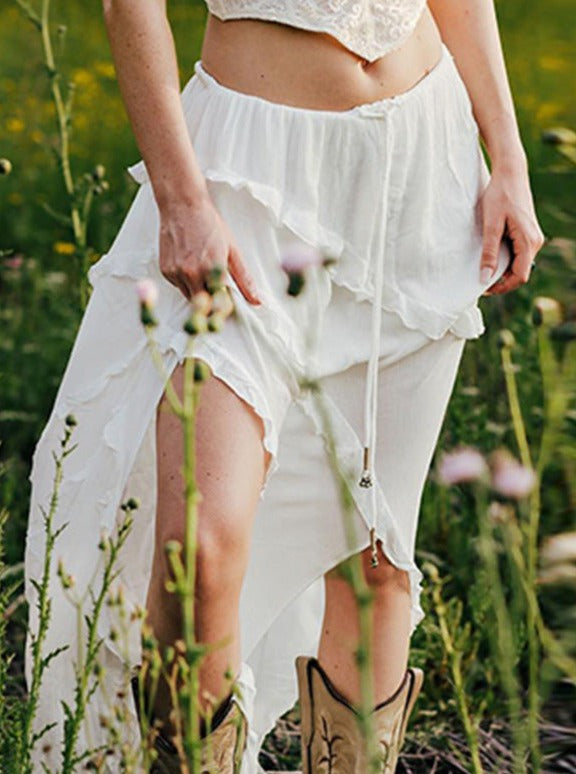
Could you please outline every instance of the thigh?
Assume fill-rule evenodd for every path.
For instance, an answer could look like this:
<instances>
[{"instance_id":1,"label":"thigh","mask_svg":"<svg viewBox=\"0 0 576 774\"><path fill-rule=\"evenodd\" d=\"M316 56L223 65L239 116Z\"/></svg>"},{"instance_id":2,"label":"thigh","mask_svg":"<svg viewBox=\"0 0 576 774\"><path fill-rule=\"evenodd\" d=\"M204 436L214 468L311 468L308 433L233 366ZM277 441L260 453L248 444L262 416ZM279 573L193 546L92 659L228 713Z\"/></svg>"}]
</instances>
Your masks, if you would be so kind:
<instances>
[{"instance_id":1,"label":"thigh","mask_svg":"<svg viewBox=\"0 0 576 774\"><path fill-rule=\"evenodd\" d=\"M195 477L201 496L199 511L199 536L201 540L248 539L252 519L272 454L263 446L264 430L263 420L249 403L241 397L222 379L212 374L201 385L195 425ZM159 517L158 531L165 540L182 534L185 510L184 483L182 473L184 464L183 423L172 410L165 392L158 406L156 427L157 441L158 502ZM172 376L173 385L178 395L182 397L184 362L175 367Z\"/></svg>"}]
</instances>

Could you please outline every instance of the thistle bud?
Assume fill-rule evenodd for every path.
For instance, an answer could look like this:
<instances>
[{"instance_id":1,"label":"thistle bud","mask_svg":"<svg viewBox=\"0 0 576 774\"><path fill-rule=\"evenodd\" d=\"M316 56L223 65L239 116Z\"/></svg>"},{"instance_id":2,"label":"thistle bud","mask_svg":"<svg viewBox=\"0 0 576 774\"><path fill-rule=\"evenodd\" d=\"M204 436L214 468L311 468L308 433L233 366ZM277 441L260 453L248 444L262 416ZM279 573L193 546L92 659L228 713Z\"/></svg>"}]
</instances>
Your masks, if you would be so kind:
<instances>
[{"instance_id":1,"label":"thistle bud","mask_svg":"<svg viewBox=\"0 0 576 774\"><path fill-rule=\"evenodd\" d=\"M498 340L498 346L501 348L507 348L509 349L515 347L515 339L513 333L508 329L503 329L499 331Z\"/></svg>"},{"instance_id":2,"label":"thistle bud","mask_svg":"<svg viewBox=\"0 0 576 774\"><path fill-rule=\"evenodd\" d=\"M222 279L224 272L224 267L218 264L214 264L206 276L205 283L208 293L212 296L222 285Z\"/></svg>"},{"instance_id":3,"label":"thistle bud","mask_svg":"<svg viewBox=\"0 0 576 774\"><path fill-rule=\"evenodd\" d=\"M149 278L143 278L136 283L136 291L140 302L141 322L145 327L158 325L153 313L153 309L158 300L158 289L155 282Z\"/></svg>"},{"instance_id":4,"label":"thistle bud","mask_svg":"<svg viewBox=\"0 0 576 774\"><path fill-rule=\"evenodd\" d=\"M185 322L183 328L186 333L190 335L197 335L206 332L208 328L206 316L198 312L193 312Z\"/></svg>"},{"instance_id":5,"label":"thistle bud","mask_svg":"<svg viewBox=\"0 0 576 774\"><path fill-rule=\"evenodd\" d=\"M219 313L216 312L209 315L207 319L208 330L212 332L219 332L223 327L225 320L223 316Z\"/></svg>"},{"instance_id":6,"label":"thistle bud","mask_svg":"<svg viewBox=\"0 0 576 774\"><path fill-rule=\"evenodd\" d=\"M211 374L211 370L209 365L204 361L200 359L195 359L194 364L194 382L203 382L207 380Z\"/></svg>"},{"instance_id":7,"label":"thistle bud","mask_svg":"<svg viewBox=\"0 0 576 774\"><path fill-rule=\"evenodd\" d=\"M532 314L532 320L535 326L546 325L550 326L557 325L562 321L562 313L560 303L552 298L543 296L539 296L534 299Z\"/></svg>"},{"instance_id":8,"label":"thistle bud","mask_svg":"<svg viewBox=\"0 0 576 774\"><path fill-rule=\"evenodd\" d=\"M234 304L230 292L226 286L222 286L212 297L212 312L220 314L224 318L228 317L234 310Z\"/></svg>"},{"instance_id":9,"label":"thistle bud","mask_svg":"<svg viewBox=\"0 0 576 774\"><path fill-rule=\"evenodd\" d=\"M195 293L192 297L191 302L193 311L203 316L207 316L210 312L212 308L212 296L206 290L202 290Z\"/></svg>"}]
</instances>

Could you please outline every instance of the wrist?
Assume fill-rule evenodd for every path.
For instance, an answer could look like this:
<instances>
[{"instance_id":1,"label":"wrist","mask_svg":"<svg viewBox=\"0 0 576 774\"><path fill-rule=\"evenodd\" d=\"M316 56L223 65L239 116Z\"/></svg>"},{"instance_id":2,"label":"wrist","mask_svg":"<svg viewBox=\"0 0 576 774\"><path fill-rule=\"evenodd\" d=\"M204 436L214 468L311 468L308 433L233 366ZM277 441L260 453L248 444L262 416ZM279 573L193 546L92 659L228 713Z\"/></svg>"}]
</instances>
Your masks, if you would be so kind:
<instances>
[{"instance_id":1,"label":"wrist","mask_svg":"<svg viewBox=\"0 0 576 774\"><path fill-rule=\"evenodd\" d=\"M175 183L173 179L153 183L154 196L159 210L162 215L168 215L176 210L183 208L196 208L202 205L210 199L208 190L205 179L203 177L199 180L192 180L186 181L181 179Z\"/></svg>"},{"instance_id":2,"label":"wrist","mask_svg":"<svg viewBox=\"0 0 576 774\"><path fill-rule=\"evenodd\" d=\"M510 172L524 173L528 170L528 159L522 143L516 122L511 118L502 117L491 122L488 129L481 134L489 156L492 169L504 169Z\"/></svg>"}]
</instances>

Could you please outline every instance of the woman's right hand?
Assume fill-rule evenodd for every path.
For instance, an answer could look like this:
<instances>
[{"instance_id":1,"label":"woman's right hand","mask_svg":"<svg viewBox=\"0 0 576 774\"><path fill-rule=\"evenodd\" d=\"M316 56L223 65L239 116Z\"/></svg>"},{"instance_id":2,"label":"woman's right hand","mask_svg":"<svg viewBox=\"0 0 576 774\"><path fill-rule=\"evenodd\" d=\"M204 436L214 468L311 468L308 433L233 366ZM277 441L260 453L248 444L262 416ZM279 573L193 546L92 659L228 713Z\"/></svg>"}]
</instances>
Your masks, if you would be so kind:
<instances>
[{"instance_id":1,"label":"woman's right hand","mask_svg":"<svg viewBox=\"0 0 576 774\"><path fill-rule=\"evenodd\" d=\"M247 269L227 225L208 195L192 202L176 200L161 209L160 220L159 251L159 267L165 278L180 290L189 301L194 293L206 289L205 281L211 269L215 266L220 266L232 276L240 290L249 303L257 305L262 303L254 281ZM227 282L224 275L223 282Z\"/></svg>"}]
</instances>

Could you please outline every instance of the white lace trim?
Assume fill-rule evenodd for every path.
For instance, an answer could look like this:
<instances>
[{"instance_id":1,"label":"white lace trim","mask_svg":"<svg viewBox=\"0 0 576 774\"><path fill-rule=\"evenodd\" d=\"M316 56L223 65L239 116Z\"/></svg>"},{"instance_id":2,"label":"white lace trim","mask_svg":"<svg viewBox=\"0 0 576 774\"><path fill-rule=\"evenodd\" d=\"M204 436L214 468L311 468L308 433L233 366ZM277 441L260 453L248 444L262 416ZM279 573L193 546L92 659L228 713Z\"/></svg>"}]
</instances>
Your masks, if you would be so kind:
<instances>
[{"instance_id":1,"label":"white lace trim","mask_svg":"<svg viewBox=\"0 0 576 774\"><path fill-rule=\"evenodd\" d=\"M329 33L350 50L368 60L373 61L399 47L413 30L426 4L426 0L206 0L209 12L221 19L255 18L279 22L295 27Z\"/></svg>"}]
</instances>

